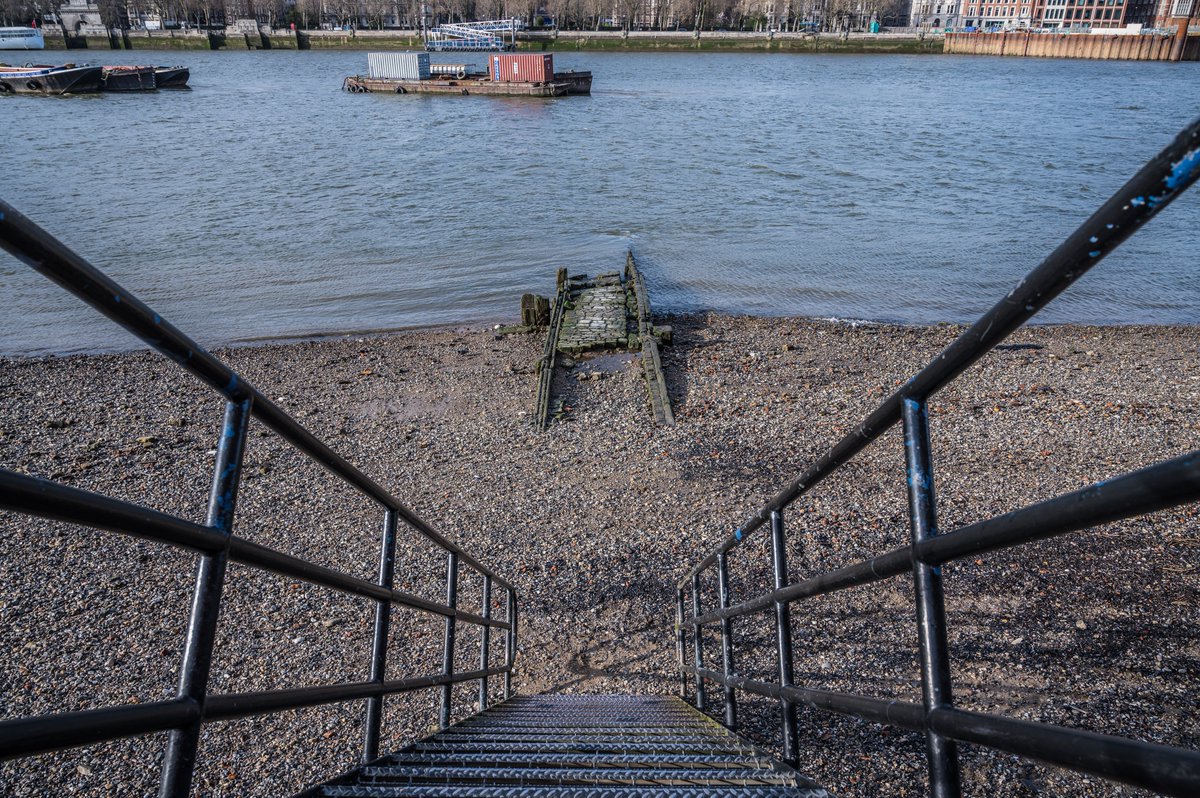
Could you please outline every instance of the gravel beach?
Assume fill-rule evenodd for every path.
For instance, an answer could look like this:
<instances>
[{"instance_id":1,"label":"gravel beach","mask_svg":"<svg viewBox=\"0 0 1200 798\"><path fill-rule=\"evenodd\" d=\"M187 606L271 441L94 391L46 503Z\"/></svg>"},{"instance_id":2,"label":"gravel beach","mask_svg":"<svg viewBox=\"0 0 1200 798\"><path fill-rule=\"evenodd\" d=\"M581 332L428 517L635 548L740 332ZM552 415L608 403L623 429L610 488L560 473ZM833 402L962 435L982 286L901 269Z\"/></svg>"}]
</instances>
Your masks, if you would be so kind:
<instances>
[{"instance_id":1,"label":"gravel beach","mask_svg":"<svg viewBox=\"0 0 1200 798\"><path fill-rule=\"evenodd\" d=\"M218 356L430 523L518 586L521 605L517 692L677 692L673 630L673 587L689 568L962 331L951 325L925 328L696 314L668 317L676 342L662 356L678 426L652 427L639 366L630 354L583 360L556 381L570 411L544 433L535 432L532 413L541 336L441 328L370 338L338 338L220 350ZM945 568L956 700L961 707L1200 749L1200 520L1193 505ZM1025 328L932 401L931 418L941 529L946 530L1200 448L1198 327L1051 327ZM164 699L174 692L193 579L194 556L147 542L1 513L0 541L0 711L5 717ZM156 354L134 353L0 361L0 465L203 522L223 401ZM234 565L230 571L210 689L217 693L366 679L373 608L369 602ZM361 577L375 579L382 514L254 423L234 532ZM896 579L793 606L797 683L920 701L911 579ZM284 796L354 765L361 743L362 702L210 725L202 743L195 793L207 796ZM788 511L792 580L900 546L909 539L902 442L894 430ZM926 793L922 742L916 734L802 710L800 769L841 796L918 796ZM138 796L155 794L163 734L0 764L0 796ZM1120 796L1146 793L963 745L964 794ZM391 678L440 671L442 620L397 609L389 661ZM445 559L413 533L398 546L397 587L440 601ZM388 700L384 746L393 749L432 730L436 697L432 690ZM763 592L770 569L762 531L731 556L734 601ZM734 627L750 644L738 671L773 679L769 615ZM770 702L746 700L743 733L777 747L777 714ZM477 668L476 632L463 632L458 669ZM480 582L464 573L460 607L479 607ZM474 685L457 690L459 718L470 712ZM707 640L708 663L720 664L716 635Z\"/></svg>"}]
</instances>

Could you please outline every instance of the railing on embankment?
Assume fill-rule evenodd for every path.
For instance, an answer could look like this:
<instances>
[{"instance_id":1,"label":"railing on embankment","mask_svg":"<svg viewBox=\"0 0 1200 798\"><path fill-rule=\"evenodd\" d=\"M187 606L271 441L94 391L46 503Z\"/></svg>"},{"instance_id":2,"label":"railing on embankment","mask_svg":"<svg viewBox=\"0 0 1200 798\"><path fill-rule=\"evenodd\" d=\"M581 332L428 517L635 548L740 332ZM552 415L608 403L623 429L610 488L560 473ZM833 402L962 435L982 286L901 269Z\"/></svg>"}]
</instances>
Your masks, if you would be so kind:
<instances>
[{"instance_id":1,"label":"railing on embankment","mask_svg":"<svg viewBox=\"0 0 1200 798\"><path fill-rule=\"evenodd\" d=\"M960 794L956 741L968 742L1177 796L1200 796L1200 752L957 709L953 702L941 565L1186 503L1200 499L1200 451L938 535L927 412L928 400L1004 340L1200 177L1200 119L1148 164L1003 299L796 480L780 492L688 573L678 586L676 640L684 697L692 675L697 706L707 710L706 680L721 685L726 725L737 727L737 690L780 700L784 757L794 763L797 755L797 707L802 705L925 734L931 793L941 798ZM917 704L795 685L789 608L797 602L847 588L864 586L907 573L914 578L923 703ZM902 422L912 544L854 564L788 584L784 514L789 505L836 472L897 422ZM731 606L727 555L765 524L770 530L774 585L765 593ZM768 611L775 615L777 683L739 676L736 663L742 661L733 620ZM705 665L703 629L719 624L722 666L719 670ZM700 576L715 565L715 596L704 596ZM684 604L687 591L691 591L690 614Z\"/></svg>"},{"instance_id":2,"label":"railing on embankment","mask_svg":"<svg viewBox=\"0 0 1200 798\"><path fill-rule=\"evenodd\" d=\"M149 540L194 552L200 560L175 699L0 721L0 759L10 759L108 740L171 730L160 779L160 796L188 796L203 723L347 701L366 700L364 762L378 757L384 696L425 689L440 690L440 725L449 725L453 685L477 681L480 709L487 708L489 677L503 677L503 697L510 696L517 629L517 597L512 585L437 532L383 488L329 448L247 382L110 279L4 202L0 202L0 246L112 319L224 397L226 413L217 451L206 526L137 505L0 468L0 508ZM370 600L375 610L368 680L253 693L208 694L208 685L227 566L232 561ZM251 417L255 419L359 493L379 505L383 523L379 582L369 582L233 535L237 495ZM389 679L386 660L393 604L446 619L441 671ZM394 589L396 539L399 522L445 551L447 559L446 601L442 603ZM459 622L481 626L478 671L454 672L456 631ZM459 571L464 565L482 578L482 608L478 614L458 607ZM489 668L490 630L505 631L504 665ZM506 592L505 618L492 618L492 588Z\"/></svg>"}]
</instances>

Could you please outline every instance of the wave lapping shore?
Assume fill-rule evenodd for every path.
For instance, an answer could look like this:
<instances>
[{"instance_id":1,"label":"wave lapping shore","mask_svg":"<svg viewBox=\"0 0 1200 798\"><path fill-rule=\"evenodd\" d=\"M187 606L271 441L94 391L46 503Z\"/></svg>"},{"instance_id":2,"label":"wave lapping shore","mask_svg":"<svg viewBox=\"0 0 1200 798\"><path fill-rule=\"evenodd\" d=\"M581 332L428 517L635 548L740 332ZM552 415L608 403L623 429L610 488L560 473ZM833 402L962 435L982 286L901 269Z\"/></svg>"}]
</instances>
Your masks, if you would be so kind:
<instances>
[{"instance_id":1,"label":"wave lapping shore","mask_svg":"<svg viewBox=\"0 0 1200 798\"><path fill-rule=\"evenodd\" d=\"M698 314L672 317L675 343L662 356L678 426L651 427L640 373L629 355L581 363L559 387L568 415L538 434L532 416L539 337L450 329L239 348L218 353L247 379L450 538L516 584L523 600L516 691L675 693L673 623L674 585L690 567L962 331L955 326L915 327ZM945 568L956 701L964 707L1193 748L1200 747L1194 710L1200 675L1200 523L1193 505ZM932 401L931 421L941 525L944 531L1200 447L1200 360L1194 327L1050 327L1025 328ZM164 547L4 513L0 518L0 691L6 716L161 700L174 694L195 558ZM203 521L223 402L158 356L139 353L0 360L0 465ZM367 678L372 603L232 566L212 677L212 692L261 690ZM234 532L371 580L377 569L381 513L253 424ZM898 578L866 591L846 591L793 607L797 683L920 701L911 580ZM206 796L286 795L353 765L361 743L362 704L352 703L206 726L195 790ZM800 578L902 545L908 540L902 441L895 430L789 510L791 578ZM916 735L804 710L801 714L801 769L844 797L925 795L922 743ZM13 796L152 795L165 738L155 735L0 764L0 793ZM966 794L1124 796L1134 791L964 746ZM396 610L388 677L440 671L442 620ZM402 534L396 587L436 600L444 588L444 559L433 547ZM384 750L428 733L436 719L433 691L387 701ZM739 548L731 559L734 601L761 593L769 573L765 534ZM772 674L770 617L763 615L734 625L748 645L738 671L752 677ZM743 702L744 731L776 747L777 710L771 702ZM480 602L479 580L464 578L460 607ZM457 689L456 717L469 712L474 686ZM460 643L460 670L474 669L470 635Z\"/></svg>"}]
</instances>

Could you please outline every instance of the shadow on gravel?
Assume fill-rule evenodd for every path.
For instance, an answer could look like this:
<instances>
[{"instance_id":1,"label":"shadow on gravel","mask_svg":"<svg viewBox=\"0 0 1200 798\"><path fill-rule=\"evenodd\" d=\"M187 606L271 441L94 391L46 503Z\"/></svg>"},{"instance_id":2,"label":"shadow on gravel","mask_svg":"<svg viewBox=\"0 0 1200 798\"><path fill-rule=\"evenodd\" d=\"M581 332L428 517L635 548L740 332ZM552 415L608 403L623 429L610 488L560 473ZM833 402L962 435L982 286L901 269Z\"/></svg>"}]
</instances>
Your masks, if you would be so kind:
<instances>
[{"instance_id":1,"label":"shadow on gravel","mask_svg":"<svg viewBox=\"0 0 1200 798\"><path fill-rule=\"evenodd\" d=\"M603 652L612 652L621 638L627 641L640 635L652 638L673 633L670 624L649 623L621 635L595 641L587 647L571 656L567 666L570 672L579 674L579 678L556 684L546 692L553 693L569 692L590 680L608 680L640 676L644 670L633 666L646 663L660 654L658 647L645 647L621 657L617 660L598 665L598 656Z\"/></svg>"}]
</instances>

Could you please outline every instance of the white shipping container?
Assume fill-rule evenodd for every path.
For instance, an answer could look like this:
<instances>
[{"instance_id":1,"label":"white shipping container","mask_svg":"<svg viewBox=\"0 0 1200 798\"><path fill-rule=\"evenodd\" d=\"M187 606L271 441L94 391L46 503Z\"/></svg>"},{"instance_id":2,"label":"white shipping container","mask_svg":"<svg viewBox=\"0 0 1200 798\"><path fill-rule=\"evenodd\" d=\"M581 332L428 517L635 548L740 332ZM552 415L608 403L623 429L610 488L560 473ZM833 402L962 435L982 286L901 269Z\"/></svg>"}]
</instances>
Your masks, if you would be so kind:
<instances>
[{"instance_id":1,"label":"white shipping container","mask_svg":"<svg viewBox=\"0 0 1200 798\"><path fill-rule=\"evenodd\" d=\"M381 79L410 80L428 79L431 75L429 54L424 52L417 53L411 52L400 52L398 53L368 53L369 78Z\"/></svg>"}]
</instances>

